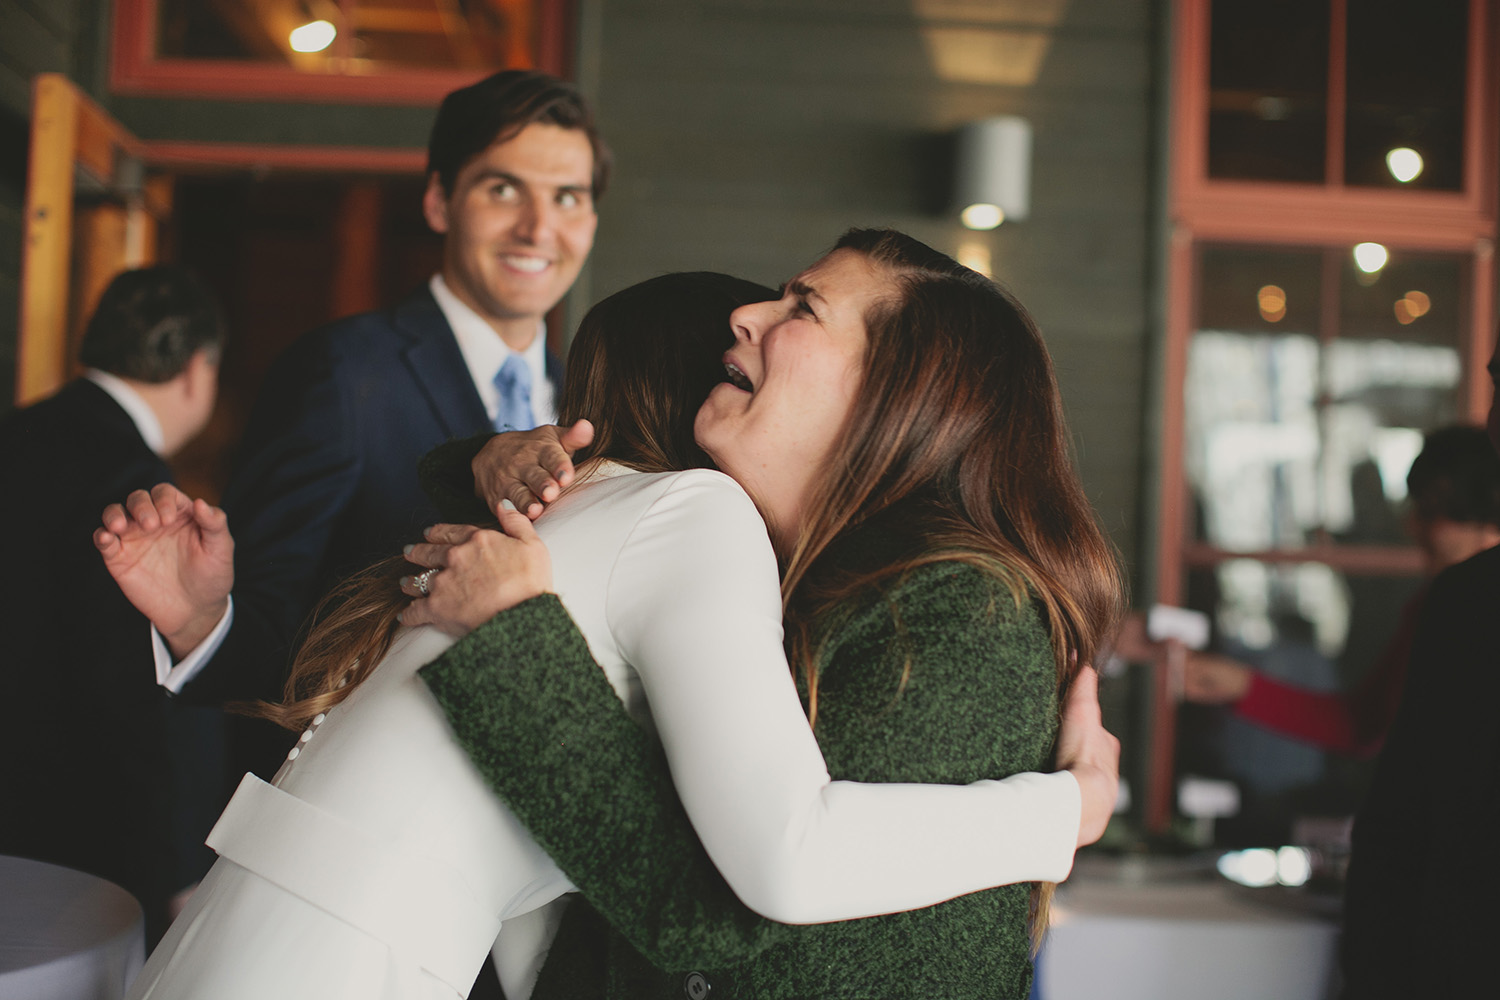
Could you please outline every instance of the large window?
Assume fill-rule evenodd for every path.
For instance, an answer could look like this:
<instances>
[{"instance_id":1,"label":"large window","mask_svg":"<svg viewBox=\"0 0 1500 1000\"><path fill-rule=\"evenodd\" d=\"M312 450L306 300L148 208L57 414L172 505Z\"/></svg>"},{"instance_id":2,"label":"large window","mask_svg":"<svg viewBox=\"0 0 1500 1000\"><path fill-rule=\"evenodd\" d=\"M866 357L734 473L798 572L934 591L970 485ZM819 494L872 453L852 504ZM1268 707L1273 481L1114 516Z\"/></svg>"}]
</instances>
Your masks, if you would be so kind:
<instances>
[{"instance_id":1,"label":"large window","mask_svg":"<svg viewBox=\"0 0 1500 1000\"><path fill-rule=\"evenodd\" d=\"M1316 688L1351 687L1375 658L1403 600L1420 583L1421 556L1402 531L1406 472L1426 432L1453 422L1479 422L1490 400L1484 368L1493 340L1496 170L1496 27L1486 0L1437 4L1406 0L1176 0L1171 220L1162 485L1155 586L1158 601L1198 608L1211 617L1216 647L1283 679ZM1219 739L1211 754L1193 746L1205 723L1200 712L1177 717L1162 696L1156 726L1185 725L1180 739L1157 739L1157 747L1178 749L1178 770L1212 767L1243 783L1252 811L1272 792L1289 793L1302 813L1350 809L1339 788L1317 798L1343 765L1291 744L1272 750L1218 718ZM1172 804L1158 786L1148 824L1160 830ZM1157 786L1164 785L1171 762L1157 760Z\"/></svg>"}]
</instances>

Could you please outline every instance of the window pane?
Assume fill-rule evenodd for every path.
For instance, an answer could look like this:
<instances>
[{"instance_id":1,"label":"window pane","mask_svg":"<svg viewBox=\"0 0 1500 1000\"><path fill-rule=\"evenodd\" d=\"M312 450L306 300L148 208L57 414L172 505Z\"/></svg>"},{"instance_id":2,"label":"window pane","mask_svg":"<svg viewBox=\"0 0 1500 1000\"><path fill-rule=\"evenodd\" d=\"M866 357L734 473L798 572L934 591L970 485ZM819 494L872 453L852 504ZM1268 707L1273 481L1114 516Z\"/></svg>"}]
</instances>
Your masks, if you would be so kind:
<instances>
[{"instance_id":1,"label":"window pane","mask_svg":"<svg viewBox=\"0 0 1500 1000\"><path fill-rule=\"evenodd\" d=\"M1461 334L1467 312L1463 287L1464 259L1456 256L1420 256L1394 251L1387 265L1371 276L1354 265L1352 254L1344 254L1340 285L1339 331L1327 346L1324 363L1327 406L1323 424L1324 474L1328 479L1328 529L1351 540L1379 541L1372 524L1383 516L1374 497L1363 498L1357 483L1347 492L1336 488L1339 482L1353 482L1363 466L1375 465L1386 498L1393 503L1405 497L1405 472L1421 444L1421 434L1459 419L1462 369Z\"/></svg>"},{"instance_id":2,"label":"window pane","mask_svg":"<svg viewBox=\"0 0 1500 1000\"><path fill-rule=\"evenodd\" d=\"M1218 547L1244 551L1305 545L1320 520L1317 476L1318 430L1317 423L1321 252L1206 246L1200 259L1199 318L1189 349L1185 397L1186 469L1197 513L1197 538Z\"/></svg>"},{"instance_id":3,"label":"window pane","mask_svg":"<svg viewBox=\"0 0 1500 1000\"><path fill-rule=\"evenodd\" d=\"M1321 182L1325 181L1327 73L1329 38L1328 0L1214 0L1211 11L1209 142L1208 169L1213 178Z\"/></svg>"},{"instance_id":4,"label":"window pane","mask_svg":"<svg viewBox=\"0 0 1500 1000\"><path fill-rule=\"evenodd\" d=\"M1346 151L1346 183L1390 187L1405 186L1455 190L1462 188L1463 132L1468 15L1468 4L1452 0L1435 4L1419 0L1364 0L1349 4ZM1422 172L1403 186L1387 163L1387 154L1394 149L1412 149L1420 156Z\"/></svg>"},{"instance_id":5,"label":"window pane","mask_svg":"<svg viewBox=\"0 0 1500 1000\"><path fill-rule=\"evenodd\" d=\"M1341 263L1337 289L1321 288L1325 250L1286 251L1238 247L1204 247L1200 260L1199 318L1189 349L1185 397L1185 465L1196 511L1196 539L1234 552L1298 547L1322 541L1356 544L1400 544L1406 469L1421 447L1422 433L1457 419L1462 368L1459 346L1465 312L1462 257L1395 254L1373 275L1359 270L1347 248L1330 251ZM1325 331L1319 323L1324 295L1332 295L1337 327Z\"/></svg>"},{"instance_id":6,"label":"window pane","mask_svg":"<svg viewBox=\"0 0 1500 1000\"><path fill-rule=\"evenodd\" d=\"M369 0L315 6L318 13L310 16L304 0L224 0L210 4L197 0L160 0L158 55L167 58L244 60L285 66L302 71L366 73L392 67L477 69L534 65L535 2L433 4L430 0ZM326 27L307 27L314 19L325 20Z\"/></svg>"}]
</instances>

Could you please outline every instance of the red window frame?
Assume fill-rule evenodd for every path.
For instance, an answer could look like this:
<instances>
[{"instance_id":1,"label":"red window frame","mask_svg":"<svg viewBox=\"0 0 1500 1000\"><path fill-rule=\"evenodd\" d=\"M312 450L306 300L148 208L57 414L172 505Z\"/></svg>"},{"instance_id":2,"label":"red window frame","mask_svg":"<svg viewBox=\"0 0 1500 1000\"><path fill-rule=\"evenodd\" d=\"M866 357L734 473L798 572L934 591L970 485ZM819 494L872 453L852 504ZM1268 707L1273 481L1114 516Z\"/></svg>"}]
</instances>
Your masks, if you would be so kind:
<instances>
[{"instance_id":1,"label":"red window frame","mask_svg":"<svg viewBox=\"0 0 1500 1000\"><path fill-rule=\"evenodd\" d=\"M1456 192L1369 189L1342 185L1342 136L1331 134L1327 181L1323 185L1214 180L1207 174L1209 0L1175 0L1174 11L1170 234L1168 242L1164 430L1155 592L1159 601L1172 602L1181 599L1188 507L1183 465L1183 396L1188 344L1196 310L1196 254L1201 242L1315 247L1373 241L1408 250L1453 252L1470 255L1470 321L1465 343L1464 413L1479 422L1489 404L1486 365L1494 341L1496 204L1500 165L1496 145L1500 90L1497 86L1497 24L1489 0L1470 0L1469 63L1466 97L1464 190ZM1348 0L1331 0L1334 35L1330 48L1329 80L1330 132L1336 132L1343 117L1345 63L1341 32ZM1351 562L1369 570L1380 569L1382 560L1359 559ZM1289 558L1314 558L1313 550L1300 550Z\"/></svg>"},{"instance_id":2,"label":"red window frame","mask_svg":"<svg viewBox=\"0 0 1500 1000\"><path fill-rule=\"evenodd\" d=\"M414 105L434 105L442 96L485 75L474 70L396 69L366 75L301 72L290 67L233 60L209 60L162 57L156 50L159 0L115 0L110 85L112 92L132 95L179 96ZM537 15L538 44L536 67L562 77L570 74L575 10L571 0L538 0Z\"/></svg>"},{"instance_id":3,"label":"red window frame","mask_svg":"<svg viewBox=\"0 0 1500 1000\"><path fill-rule=\"evenodd\" d=\"M1497 136L1500 113L1500 29L1490 0L1470 0L1463 189L1457 192L1366 188L1343 185L1343 133L1347 55L1343 32L1350 0L1331 0L1326 174L1324 184L1219 180L1208 176L1210 0L1173 0L1169 237L1167 243L1163 414L1154 585L1156 601L1175 605L1184 599L1185 569L1242 556L1277 562L1322 562L1349 573L1417 574L1417 553L1392 547L1319 546L1259 553L1224 553L1190 541L1191 505L1184 467L1184 394L1188 350L1197 311L1198 246L1208 243L1324 248L1373 240L1403 250L1457 253L1469 256L1469 323L1460 344L1465 358L1460 412L1482 424L1490 396L1486 368L1495 336L1495 239L1500 170ZM1157 670L1146 820L1149 829L1163 831L1170 823L1175 707L1168 670Z\"/></svg>"}]
</instances>

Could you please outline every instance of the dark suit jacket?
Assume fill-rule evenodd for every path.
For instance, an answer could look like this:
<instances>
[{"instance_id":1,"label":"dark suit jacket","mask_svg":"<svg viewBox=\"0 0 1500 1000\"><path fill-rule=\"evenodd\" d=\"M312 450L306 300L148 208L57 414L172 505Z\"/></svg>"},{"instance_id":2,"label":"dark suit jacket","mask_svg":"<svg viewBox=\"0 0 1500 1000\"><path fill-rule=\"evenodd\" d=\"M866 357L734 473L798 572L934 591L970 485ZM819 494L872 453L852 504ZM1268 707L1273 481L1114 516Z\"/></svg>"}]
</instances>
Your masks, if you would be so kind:
<instances>
[{"instance_id":1,"label":"dark suit jacket","mask_svg":"<svg viewBox=\"0 0 1500 1000\"><path fill-rule=\"evenodd\" d=\"M0 669L0 852L45 860L101 875L127 888L144 904L152 930L159 930L165 899L202 873L184 873L174 854L172 820L174 751L170 735L173 708L155 679L148 623L122 596L90 539L104 505L171 478L167 465L145 445L129 415L96 384L78 379L47 400L9 415L0 425L0 453L9 481L0 496L7 570L0 574L0 619L5 637ZM206 826L188 837L201 845Z\"/></svg>"},{"instance_id":2,"label":"dark suit jacket","mask_svg":"<svg viewBox=\"0 0 1500 1000\"><path fill-rule=\"evenodd\" d=\"M1413 644L1406 688L1392 730L1381 753L1368 799L1357 814L1346 895L1343 952L1346 998L1407 997L1475 997L1495 994L1494 945L1500 938L1500 808L1500 551L1497 547L1444 572L1434 580Z\"/></svg>"},{"instance_id":3,"label":"dark suit jacket","mask_svg":"<svg viewBox=\"0 0 1500 1000\"><path fill-rule=\"evenodd\" d=\"M222 649L183 693L196 700L217 701L250 697L278 698L297 631L317 601L337 580L382 558L396 554L439 517L421 489L415 469L420 456L442 442L492 429L447 320L426 287L390 310L353 316L305 335L279 358L268 376L251 417L224 503L236 541L235 620ZM548 376L560 387L560 367L549 355Z\"/></svg>"}]
</instances>

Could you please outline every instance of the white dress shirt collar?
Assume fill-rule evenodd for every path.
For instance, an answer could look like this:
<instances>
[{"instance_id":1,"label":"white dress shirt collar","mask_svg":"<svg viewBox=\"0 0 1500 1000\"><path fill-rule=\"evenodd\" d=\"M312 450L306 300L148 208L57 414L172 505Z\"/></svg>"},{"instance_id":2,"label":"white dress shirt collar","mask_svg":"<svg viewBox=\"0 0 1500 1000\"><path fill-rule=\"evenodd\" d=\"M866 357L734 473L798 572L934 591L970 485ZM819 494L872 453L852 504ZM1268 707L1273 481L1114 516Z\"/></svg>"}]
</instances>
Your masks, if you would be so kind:
<instances>
[{"instance_id":1,"label":"white dress shirt collar","mask_svg":"<svg viewBox=\"0 0 1500 1000\"><path fill-rule=\"evenodd\" d=\"M449 289L439 273L429 281L429 287L452 331L487 414L492 424L499 410L500 398L493 379L506 359L512 353L520 355L530 369L532 377L532 412L538 424L555 422L555 390L546 373L545 323L538 319L538 333L526 350L513 352L496 333L486 320L460 299Z\"/></svg>"},{"instance_id":2,"label":"white dress shirt collar","mask_svg":"<svg viewBox=\"0 0 1500 1000\"><path fill-rule=\"evenodd\" d=\"M162 455L165 447L164 433L158 417L146 401L123 380L116 376L98 369L90 368L85 370L84 377L98 386L115 400L131 419L144 442L157 455Z\"/></svg>"}]
</instances>

